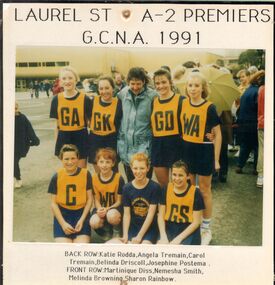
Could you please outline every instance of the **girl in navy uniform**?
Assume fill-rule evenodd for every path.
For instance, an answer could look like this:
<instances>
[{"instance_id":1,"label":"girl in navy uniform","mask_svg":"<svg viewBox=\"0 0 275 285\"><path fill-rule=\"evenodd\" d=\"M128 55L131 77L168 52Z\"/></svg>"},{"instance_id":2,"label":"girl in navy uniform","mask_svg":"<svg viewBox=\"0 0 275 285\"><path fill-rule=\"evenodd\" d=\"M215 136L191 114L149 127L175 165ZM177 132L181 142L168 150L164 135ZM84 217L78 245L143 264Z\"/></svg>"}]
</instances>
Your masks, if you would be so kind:
<instances>
[{"instance_id":1,"label":"girl in navy uniform","mask_svg":"<svg viewBox=\"0 0 275 285\"><path fill-rule=\"evenodd\" d=\"M160 96L154 98L152 105L151 123L153 136L152 141L152 145L151 162L154 168L154 171L160 185L164 187L169 183L169 170L174 162L178 160L181 147L181 139L179 133L179 124L178 119L181 108L181 104L183 97L173 91L173 86L171 76L168 70L160 69L154 73L154 77L153 77L156 90Z\"/></svg>"},{"instance_id":2,"label":"girl in navy uniform","mask_svg":"<svg viewBox=\"0 0 275 285\"><path fill-rule=\"evenodd\" d=\"M116 154L114 150L110 148L103 149L99 149L96 155L96 159L97 165L100 171L99 173L94 173L92 177L92 188L94 197L95 207L92 212L92 216L90 220L90 225L98 234L104 238L108 238L112 237L113 233L113 226L118 226L121 222L121 202L122 188L124 185L124 180L118 172L114 172L112 169L115 164L116 160Z\"/></svg>"},{"instance_id":3,"label":"girl in navy uniform","mask_svg":"<svg viewBox=\"0 0 275 285\"><path fill-rule=\"evenodd\" d=\"M49 185L48 191L51 195L51 207L54 217L54 237L56 242L71 243L90 243L90 236L91 232L89 224L89 214L92 203L91 176L88 170L83 168L78 168L79 153L77 148L73 145L64 145L60 151L60 160L62 161L63 167L52 178Z\"/></svg>"},{"instance_id":4,"label":"girl in navy uniform","mask_svg":"<svg viewBox=\"0 0 275 285\"><path fill-rule=\"evenodd\" d=\"M203 75L196 71L197 72L191 72L186 81L186 94L190 97L183 100L180 118L182 127L183 151L183 160L189 165L191 184L196 185L196 173L198 176L199 187L203 197L205 206L205 210L203 212L203 222L201 227L202 239L202 244L209 244L212 238L212 234L209 226L210 224L212 213L212 196L211 189L212 173L220 168L219 163L219 159L221 144L221 138L220 121L215 106L210 102L206 100L208 93L208 87L207 82ZM213 142L208 139L207 133L212 133L215 138Z\"/></svg>"},{"instance_id":5,"label":"girl in navy uniform","mask_svg":"<svg viewBox=\"0 0 275 285\"><path fill-rule=\"evenodd\" d=\"M57 131L58 131L55 149L55 155L59 156L60 150L64 144L75 144L79 150L79 167L86 167L88 139L87 122L88 118L87 115L90 109L90 98L76 89L76 85L79 80L79 77L75 70L71 67L68 66L61 69L59 74L60 84L63 87L64 91L53 97L50 112L50 118L54 118L57 119Z\"/></svg>"},{"instance_id":6,"label":"girl in navy uniform","mask_svg":"<svg viewBox=\"0 0 275 285\"><path fill-rule=\"evenodd\" d=\"M95 162L96 153L98 149L103 148L109 147L116 151L117 149L117 134L119 129L122 116L122 109L121 100L116 97L113 97L113 93L115 85L113 79L110 77L106 76L100 78L98 83L99 95L101 96L94 96L92 100L89 117L90 122L89 126L90 130L89 141L89 162L94 164L95 172L100 172ZM118 171L117 162L115 165L115 170Z\"/></svg>"},{"instance_id":7,"label":"girl in navy uniform","mask_svg":"<svg viewBox=\"0 0 275 285\"><path fill-rule=\"evenodd\" d=\"M137 153L132 156L130 164L134 176L134 180L123 187L123 204L124 208L123 223L123 238L121 239L123 243L127 243L127 242L136 244L145 243L150 244L155 243L158 235L158 231L156 215L157 206L159 201L160 192L161 190L159 184L146 177L150 167L148 157L145 153Z\"/></svg>"},{"instance_id":8,"label":"girl in navy uniform","mask_svg":"<svg viewBox=\"0 0 275 285\"><path fill-rule=\"evenodd\" d=\"M202 215L202 211L204 208L203 200L199 189L189 183L189 173L187 165L181 161L176 161L172 167L172 180L162 193L162 196L159 204L158 223L160 234L160 239L157 243L164 244L174 244L197 245L201 245L200 227Z\"/></svg>"}]
</instances>

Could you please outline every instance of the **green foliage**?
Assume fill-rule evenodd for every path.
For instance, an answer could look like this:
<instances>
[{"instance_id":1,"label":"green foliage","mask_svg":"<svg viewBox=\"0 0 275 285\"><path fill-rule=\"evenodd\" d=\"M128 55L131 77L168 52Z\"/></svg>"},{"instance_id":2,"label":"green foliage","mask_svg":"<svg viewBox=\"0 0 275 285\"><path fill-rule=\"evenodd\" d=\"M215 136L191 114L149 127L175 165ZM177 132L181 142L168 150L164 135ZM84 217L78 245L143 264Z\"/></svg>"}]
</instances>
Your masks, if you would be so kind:
<instances>
[{"instance_id":1,"label":"green foliage","mask_svg":"<svg viewBox=\"0 0 275 285\"><path fill-rule=\"evenodd\" d=\"M246 50L246 51L241 53L238 60L239 65L243 66L247 68L250 66L254 65L255 66L258 68L264 69L265 65L265 51L263 50Z\"/></svg>"}]
</instances>

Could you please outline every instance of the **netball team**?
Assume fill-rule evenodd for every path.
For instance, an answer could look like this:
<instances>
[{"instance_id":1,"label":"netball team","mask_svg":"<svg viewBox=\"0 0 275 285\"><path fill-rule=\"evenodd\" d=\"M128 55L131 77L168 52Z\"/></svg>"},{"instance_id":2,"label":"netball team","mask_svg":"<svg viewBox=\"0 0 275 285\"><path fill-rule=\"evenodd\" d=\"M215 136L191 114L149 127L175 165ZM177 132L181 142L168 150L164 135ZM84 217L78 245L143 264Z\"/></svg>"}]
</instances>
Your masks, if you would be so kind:
<instances>
[{"instance_id":1,"label":"netball team","mask_svg":"<svg viewBox=\"0 0 275 285\"><path fill-rule=\"evenodd\" d=\"M51 207L54 218L54 238L56 242L86 243L94 242L95 233L108 243L126 243L208 245L212 238L211 228L212 206L211 179L214 171L219 169L219 158L221 142L220 122L215 106L207 100L208 94L207 81L199 71L189 73L186 80L186 96L177 93L174 88L170 72L164 68L156 71L152 79L153 89L144 68L138 67L131 68L127 74L126 85L117 93L113 93L116 87L112 78L108 76L100 77L98 83L98 95L89 97L75 87L80 80L77 73L72 67L67 66L61 69L59 77L63 91L54 97L51 104L50 117L56 119L56 138L55 153L63 165L51 179L48 191L51 195ZM91 174L87 166L87 162L93 165ZM125 174L120 174L121 169ZM123 177L127 178L126 184Z\"/></svg>"}]
</instances>

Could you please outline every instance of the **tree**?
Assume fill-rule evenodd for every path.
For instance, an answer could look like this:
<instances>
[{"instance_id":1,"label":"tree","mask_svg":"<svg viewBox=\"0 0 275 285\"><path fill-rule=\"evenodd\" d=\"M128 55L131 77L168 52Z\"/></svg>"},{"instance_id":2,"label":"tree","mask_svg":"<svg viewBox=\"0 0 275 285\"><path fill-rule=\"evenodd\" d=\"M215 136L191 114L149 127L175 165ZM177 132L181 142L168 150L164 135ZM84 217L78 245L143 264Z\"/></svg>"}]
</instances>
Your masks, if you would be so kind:
<instances>
[{"instance_id":1,"label":"tree","mask_svg":"<svg viewBox=\"0 0 275 285\"><path fill-rule=\"evenodd\" d=\"M253 65L260 69L264 69L265 65L265 54L264 50L246 50L240 54L238 61L239 64L242 65L247 68Z\"/></svg>"}]
</instances>

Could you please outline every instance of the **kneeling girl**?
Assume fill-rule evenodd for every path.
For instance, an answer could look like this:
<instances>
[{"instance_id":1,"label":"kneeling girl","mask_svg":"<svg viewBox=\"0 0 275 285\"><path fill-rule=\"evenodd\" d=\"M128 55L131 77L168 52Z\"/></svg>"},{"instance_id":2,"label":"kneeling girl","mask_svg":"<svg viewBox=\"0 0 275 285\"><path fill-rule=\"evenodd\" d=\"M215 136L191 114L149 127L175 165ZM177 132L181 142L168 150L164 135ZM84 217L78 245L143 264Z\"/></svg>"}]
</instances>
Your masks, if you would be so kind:
<instances>
[{"instance_id":1,"label":"kneeling girl","mask_svg":"<svg viewBox=\"0 0 275 285\"><path fill-rule=\"evenodd\" d=\"M181 161L176 161L172 167L172 182L169 183L162 195L161 200L159 204L158 223L160 234L160 239L157 243L164 244L174 244L197 245L201 245L200 227L202 216L202 211L204 208L204 204L203 199L198 188L188 183L189 173L187 165Z\"/></svg>"},{"instance_id":2,"label":"kneeling girl","mask_svg":"<svg viewBox=\"0 0 275 285\"><path fill-rule=\"evenodd\" d=\"M52 178L49 185L48 191L51 195L51 207L54 217L54 237L56 242L71 243L89 243L90 239L89 214L92 203L91 178L91 175L87 169L81 168L78 167L79 157L78 149L73 145L68 145L64 144L60 151L60 160L62 161L63 167Z\"/></svg>"}]
</instances>

